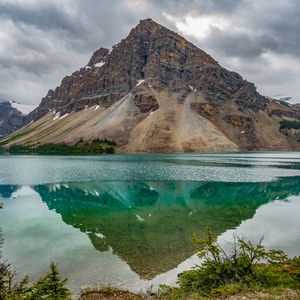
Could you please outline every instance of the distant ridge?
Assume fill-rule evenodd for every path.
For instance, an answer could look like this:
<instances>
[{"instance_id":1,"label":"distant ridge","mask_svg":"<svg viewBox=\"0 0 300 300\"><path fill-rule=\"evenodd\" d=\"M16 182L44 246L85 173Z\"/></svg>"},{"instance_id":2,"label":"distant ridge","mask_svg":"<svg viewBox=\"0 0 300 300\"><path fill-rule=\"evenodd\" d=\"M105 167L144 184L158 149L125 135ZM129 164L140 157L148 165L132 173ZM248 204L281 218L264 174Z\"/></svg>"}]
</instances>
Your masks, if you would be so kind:
<instances>
[{"instance_id":1,"label":"distant ridge","mask_svg":"<svg viewBox=\"0 0 300 300\"><path fill-rule=\"evenodd\" d=\"M0 137L3 137L8 135L19 129L25 125L25 120L26 118L25 113L28 113L27 114L34 109L34 107L25 105L22 105L14 101L3 101L1 102L0 103Z\"/></svg>"}]
</instances>

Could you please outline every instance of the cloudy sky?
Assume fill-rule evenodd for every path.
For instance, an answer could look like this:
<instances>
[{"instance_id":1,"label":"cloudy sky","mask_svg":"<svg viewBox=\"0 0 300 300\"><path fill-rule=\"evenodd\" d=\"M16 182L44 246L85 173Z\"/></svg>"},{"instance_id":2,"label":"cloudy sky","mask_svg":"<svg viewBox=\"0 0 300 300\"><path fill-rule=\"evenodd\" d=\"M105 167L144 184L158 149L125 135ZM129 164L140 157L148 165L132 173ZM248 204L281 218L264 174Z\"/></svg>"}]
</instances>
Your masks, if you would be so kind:
<instances>
[{"instance_id":1,"label":"cloudy sky","mask_svg":"<svg viewBox=\"0 0 300 300\"><path fill-rule=\"evenodd\" d=\"M286 96L294 97L293 102L300 102L300 0L294 0L41 0L0 0L0 100L15 100L22 103L37 105L50 88L55 88L61 81L64 76L85 65L94 51L101 46L110 48L124 38L140 19L151 18L181 34L214 57L224 67L238 72L245 78L255 83L262 94L278 98Z\"/></svg>"}]
</instances>

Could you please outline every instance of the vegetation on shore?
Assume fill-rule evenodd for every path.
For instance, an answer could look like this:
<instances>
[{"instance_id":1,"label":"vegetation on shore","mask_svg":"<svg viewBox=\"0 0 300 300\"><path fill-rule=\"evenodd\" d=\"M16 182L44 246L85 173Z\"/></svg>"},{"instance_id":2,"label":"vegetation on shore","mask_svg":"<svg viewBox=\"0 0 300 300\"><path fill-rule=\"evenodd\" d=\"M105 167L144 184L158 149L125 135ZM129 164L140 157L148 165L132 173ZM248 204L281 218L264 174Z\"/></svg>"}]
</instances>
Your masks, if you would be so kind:
<instances>
[{"instance_id":1,"label":"vegetation on shore","mask_svg":"<svg viewBox=\"0 0 300 300\"><path fill-rule=\"evenodd\" d=\"M287 300L285 299L294 300L300 300L300 290L290 289L286 288L282 288L254 289L249 289L240 292L236 294L232 294L215 296L207 297L200 296L196 294L171 294L167 292L136 294L128 291L120 290L108 287L108 288L89 290L82 293L80 300L110 300L114 299L131 300L182 300L186 299L191 300Z\"/></svg>"},{"instance_id":2,"label":"vegetation on shore","mask_svg":"<svg viewBox=\"0 0 300 300\"><path fill-rule=\"evenodd\" d=\"M67 279L61 279L58 272L57 267L54 263L51 263L50 268L50 272L41 278L36 282L32 284L28 284L28 277L23 278L20 282L16 282L15 278L16 274L12 269L10 264L5 261L0 261L0 299L5 300L19 300L23 299L30 300L40 300L44 299L59 300L66 300L71 299L71 294L68 288L65 287Z\"/></svg>"},{"instance_id":3,"label":"vegetation on shore","mask_svg":"<svg viewBox=\"0 0 300 300\"><path fill-rule=\"evenodd\" d=\"M161 287L173 298L182 297L190 295L195 295L198 297L204 297L209 299L217 297L225 297L231 295L248 292L271 291L278 288L285 289L300 290L300 257L295 257L290 260L282 250L266 250L261 241L256 245L238 236L234 236L234 242L232 252L228 253L216 242L216 238L212 232L208 230L206 239L194 239L198 247L198 255L203 263L192 270L182 273L178 280L179 288Z\"/></svg>"},{"instance_id":4,"label":"vegetation on shore","mask_svg":"<svg viewBox=\"0 0 300 300\"><path fill-rule=\"evenodd\" d=\"M105 139L95 139L89 142L81 139L76 143L71 145L64 143L55 143L39 144L31 146L29 145L13 145L7 148L0 145L0 154L11 154L44 155L80 155L107 154L113 154L116 146L116 142Z\"/></svg>"}]
</instances>

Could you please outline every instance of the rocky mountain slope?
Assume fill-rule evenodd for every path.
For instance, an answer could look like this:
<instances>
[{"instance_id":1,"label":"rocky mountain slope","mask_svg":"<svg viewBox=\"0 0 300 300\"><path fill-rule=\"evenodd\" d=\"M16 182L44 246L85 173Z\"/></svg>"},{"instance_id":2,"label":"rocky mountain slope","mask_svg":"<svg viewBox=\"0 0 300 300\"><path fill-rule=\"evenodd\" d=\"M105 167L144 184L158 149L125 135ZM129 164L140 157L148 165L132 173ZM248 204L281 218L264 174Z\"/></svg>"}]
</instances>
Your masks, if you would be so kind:
<instances>
[{"instance_id":1,"label":"rocky mountain slope","mask_svg":"<svg viewBox=\"0 0 300 300\"><path fill-rule=\"evenodd\" d=\"M280 123L284 120L296 121L300 119L300 108L281 101L274 101L259 94L253 84L243 79L239 74L224 69L209 55L177 34L149 19L141 21L121 42L110 49L101 48L95 52L87 65L63 79L61 85L54 90L50 90L37 108L26 117L27 126L2 142L7 145L18 144L34 145L38 143L59 142L75 143L81 138L88 140L98 137L117 141L119 152L161 152L206 151L269 150L288 150L300 148L298 137L282 131Z\"/></svg>"},{"instance_id":2,"label":"rocky mountain slope","mask_svg":"<svg viewBox=\"0 0 300 300\"><path fill-rule=\"evenodd\" d=\"M3 137L8 135L19 129L25 125L25 121L26 117L22 112L15 107L14 106L15 102L9 101L3 101L5 102L0 102L0 137Z\"/></svg>"}]
</instances>

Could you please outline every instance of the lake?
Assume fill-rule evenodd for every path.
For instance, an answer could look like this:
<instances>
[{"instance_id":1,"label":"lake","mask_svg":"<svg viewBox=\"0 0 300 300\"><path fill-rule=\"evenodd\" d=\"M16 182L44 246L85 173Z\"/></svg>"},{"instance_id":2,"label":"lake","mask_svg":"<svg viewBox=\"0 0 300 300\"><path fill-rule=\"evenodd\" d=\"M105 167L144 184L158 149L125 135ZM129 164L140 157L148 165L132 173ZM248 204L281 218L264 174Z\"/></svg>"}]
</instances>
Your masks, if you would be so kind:
<instances>
[{"instance_id":1,"label":"lake","mask_svg":"<svg viewBox=\"0 0 300 300\"><path fill-rule=\"evenodd\" d=\"M0 156L0 202L4 202L4 207L0 212L0 222L4 235L3 255L16 267L20 278L27 273L32 281L49 270L50 261L56 262L62 275L69 278L68 284L74 293L85 287L110 285L135 291L145 290L152 286L154 290L162 283L174 285L178 274L199 262L195 253L195 246L191 240L193 235L203 236L208 225L218 236L218 240L225 249L230 250L233 234L238 233L257 243L262 236L265 247L285 250L289 256L300 255L300 153L284 152L255 153L135 155L112 155L87 157L31 156Z\"/></svg>"}]
</instances>

